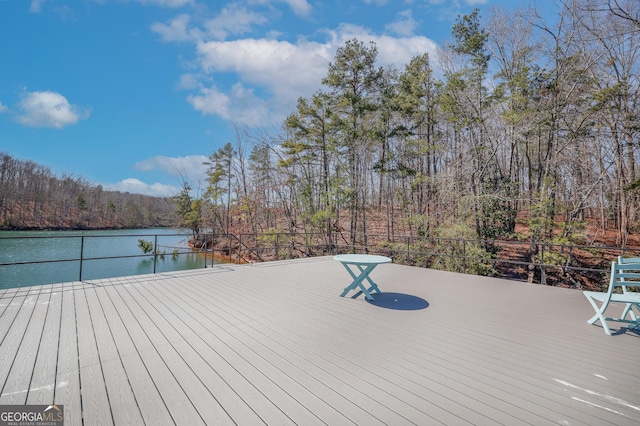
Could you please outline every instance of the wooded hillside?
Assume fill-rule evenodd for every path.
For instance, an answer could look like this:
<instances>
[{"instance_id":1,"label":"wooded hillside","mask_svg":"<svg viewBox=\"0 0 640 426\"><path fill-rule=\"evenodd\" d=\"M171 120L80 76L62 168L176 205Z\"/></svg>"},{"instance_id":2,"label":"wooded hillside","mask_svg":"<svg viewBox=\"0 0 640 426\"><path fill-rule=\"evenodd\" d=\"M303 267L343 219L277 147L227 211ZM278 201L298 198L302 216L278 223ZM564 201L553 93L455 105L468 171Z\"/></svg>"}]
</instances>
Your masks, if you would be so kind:
<instances>
[{"instance_id":1,"label":"wooded hillside","mask_svg":"<svg viewBox=\"0 0 640 426\"><path fill-rule=\"evenodd\" d=\"M640 2L633 0L566 0L558 3L557 15L546 21L534 6L512 13L496 10L492 16L480 17L478 12L459 17L452 29L452 43L444 47L435 58L425 54L414 59L402 69L376 67L377 46L352 39L338 50L322 82L323 88L309 98L300 98L296 110L284 121L281 132L257 133L238 127L236 139L210 155L208 191L192 200L184 190L180 213L188 227L213 226L217 229L258 232L277 230L300 233L323 232L330 239L332 230L347 229L353 242L362 234L373 231L389 235L415 235L488 239L514 235L518 222L530 241L573 241L589 243L614 229L614 243L623 247L637 228L638 189L637 151L640 140ZM590 222L591 235L584 231Z\"/></svg>"},{"instance_id":2,"label":"wooded hillside","mask_svg":"<svg viewBox=\"0 0 640 426\"><path fill-rule=\"evenodd\" d=\"M69 229L140 228L158 226L171 226L176 225L175 204L167 199L127 193L105 191L101 186L88 183L83 179L70 176L56 176L48 168L30 161L18 160L5 153L0 153L0 229Z\"/></svg>"}]
</instances>

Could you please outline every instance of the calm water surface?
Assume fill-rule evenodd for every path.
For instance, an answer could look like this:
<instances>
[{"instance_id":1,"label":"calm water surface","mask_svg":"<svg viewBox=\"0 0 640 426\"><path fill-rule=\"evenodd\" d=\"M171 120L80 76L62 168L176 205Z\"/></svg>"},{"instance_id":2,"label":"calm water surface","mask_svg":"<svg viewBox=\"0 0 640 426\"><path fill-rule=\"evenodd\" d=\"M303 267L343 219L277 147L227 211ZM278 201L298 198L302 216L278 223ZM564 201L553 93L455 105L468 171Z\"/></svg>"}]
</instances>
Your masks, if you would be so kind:
<instances>
[{"instance_id":1,"label":"calm water surface","mask_svg":"<svg viewBox=\"0 0 640 426\"><path fill-rule=\"evenodd\" d=\"M82 279L86 280L131 275L154 273L154 256L144 257L92 260L85 260L92 258L117 256L142 255L142 251L138 246L138 240L142 239L156 244L157 250L165 254L156 257L155 270L161 272L200 268L204 267L206 261L211 265L211 257L206 260L204 254L191 252L186 244L191 234L187 231L175 229L146 229L140 230L84 231L0 231L0 263L64 260L64 262L0 266L0 288L8 288L64 282L78 281L80 277L80 258L85 259L82 263ZM179 251L179 255L173 255L173 251Z\"/></svg>"}]
</instances>

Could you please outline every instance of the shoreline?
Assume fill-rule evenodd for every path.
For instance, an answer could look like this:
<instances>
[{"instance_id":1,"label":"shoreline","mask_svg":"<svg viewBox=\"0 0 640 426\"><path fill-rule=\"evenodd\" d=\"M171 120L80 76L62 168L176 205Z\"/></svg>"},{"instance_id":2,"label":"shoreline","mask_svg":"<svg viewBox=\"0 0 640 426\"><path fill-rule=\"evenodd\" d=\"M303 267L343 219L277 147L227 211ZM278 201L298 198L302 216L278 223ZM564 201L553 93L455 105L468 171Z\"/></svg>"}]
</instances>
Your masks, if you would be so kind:
<instances>
[{"instance_id":1,"label":"shoreline","mask_svg":"<svg viewBox=\"0 0 640 426\"><path fill-rule=\"evenodd\" d=\"M86 226L64 227L8 227L4 226L0 227L0 231L82 231L105 230L122 230L145 229L171 229L175 227L169 226L150 226L114 227L103 226L91 227Z\"/></svg>"}]
</instances>

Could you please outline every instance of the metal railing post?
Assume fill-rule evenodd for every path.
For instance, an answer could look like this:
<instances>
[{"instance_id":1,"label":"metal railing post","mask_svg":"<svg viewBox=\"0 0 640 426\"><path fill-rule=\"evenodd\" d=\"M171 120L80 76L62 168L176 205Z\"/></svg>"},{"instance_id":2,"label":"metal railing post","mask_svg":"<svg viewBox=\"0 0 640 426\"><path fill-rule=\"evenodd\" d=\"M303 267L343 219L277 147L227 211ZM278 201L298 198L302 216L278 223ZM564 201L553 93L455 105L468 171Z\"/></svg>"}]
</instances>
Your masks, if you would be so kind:
<instances>
[{"instance_id":1,"label":"metal railing post","mask_svg":"<svg viewBox=\"0 0 640 426\"><path fill-rule=\"evenodd\" d=\"M154 254L153 252L154 258L153 267L153 271L154 275L156 273L157 261L157 251L158 253L157 246L157 234L155 234L154 237Z\"/></svg>"},{"instance_id":2,"label":"metal railing post","mask_svg":"<svg viewBox=\"0 0 640 426\"><path fill-rule=\"evenodd\" d=\"M544 255L545 243L541 244L541 256L540 263L541 277L540 284L545 285L546 285L546 272L544 264L545 262Z\"/></svg>"},{"instance_id":3,"label":"metal railing post","mask_svg":"<svg viewBox=\"0 0 640 426\"><path fill-rule=\"evenodd\" d=\"M84 242L84 236L81 236L80 258L79 273L79 281L82 281L83 271L83 262Z\"/></svg>"},{"instance_id":4,"label":"metal railing post","mask_svg":"<svg viewBox=\"0 0 640 426\"><path fill-rule=\"evenodd\" d=\"M463 272L466 273L467 273L467 266L466 247L466 240L463 240Z\"/></svg>"},{"instance_id":5,"label":"metal railing post","mask_svg":"<svg viewBox=\"0 0 640 426\"><path fill-rule=\"evenodd\" d=\"M405 261L408 261L410 258L410 236L407 236L407 241L406 239L407 247L407 253L405 259Z\"/></svg>"},{"instance_id":6,"label":"metal railing post","mask_svg":"<svg viewBox=\"0 0 640 426\"><path fill-rule=\"evenodd\" d=\"M208 267L207 266L208 253L207 240L207 235L205 232L205 249L204 264L204 268ZM212 267L213 265L213 232L212 234Z\"/></svg>"},{"instance_id":7,"label":"metal railing post","mask_svg":"<svg viewBox=\"0 0 640 426\"><path fill-rule=\"evenodd\" d=\"M215 252L213 242L212 243L212 266L214 262L214 260ZM215 238L215 233L213 233L212 236L212 238Z\"/></svg>"}]
</instances>

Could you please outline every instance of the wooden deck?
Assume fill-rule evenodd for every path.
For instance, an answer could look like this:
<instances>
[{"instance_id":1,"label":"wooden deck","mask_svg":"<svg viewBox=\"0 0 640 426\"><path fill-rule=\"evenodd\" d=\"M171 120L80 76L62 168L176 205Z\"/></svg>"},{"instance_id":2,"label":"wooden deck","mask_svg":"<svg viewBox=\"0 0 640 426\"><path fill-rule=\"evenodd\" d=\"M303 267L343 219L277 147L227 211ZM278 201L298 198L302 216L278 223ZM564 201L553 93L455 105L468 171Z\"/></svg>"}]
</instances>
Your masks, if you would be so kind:
<instances>
[{"instance_id":1,"label":"wooden deck","mask_svg":"<svg viewBox=\"0 0 640 426\"><path fill-rule=\"evenodd\" d=\"M228 265L199 270L3 290L0 294L0 404L65 404L66 425L126 424L168 425L225 424L430 425L489 424L640 425L640 331L621 330L609 338L600 327L586 324L593 311L581 292L391 264L381 265L371 274L383 292L394 292L426 299L428 307L418 310L393 310L375 306L362 299L338 297L351 278L339 263L327 257L249 265Z\"/></svg>"}]
</instances>

